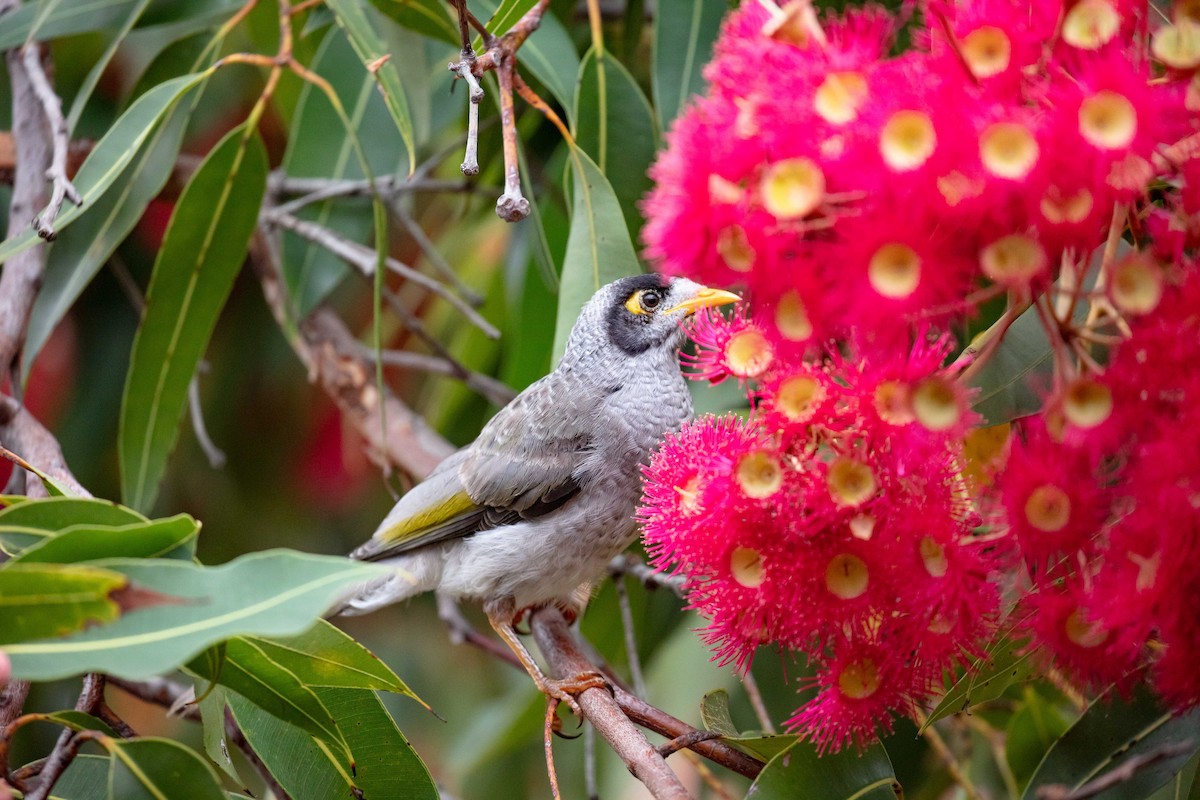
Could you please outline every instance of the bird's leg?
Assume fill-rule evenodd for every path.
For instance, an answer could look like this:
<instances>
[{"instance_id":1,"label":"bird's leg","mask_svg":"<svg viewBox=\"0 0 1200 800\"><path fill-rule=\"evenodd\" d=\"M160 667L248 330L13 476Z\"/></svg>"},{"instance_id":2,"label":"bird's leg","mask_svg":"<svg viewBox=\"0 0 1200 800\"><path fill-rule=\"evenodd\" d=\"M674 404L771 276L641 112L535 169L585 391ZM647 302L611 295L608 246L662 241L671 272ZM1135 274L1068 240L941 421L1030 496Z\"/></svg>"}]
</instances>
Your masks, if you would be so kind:
<instances>
[{"instance_id":1,"label":"bird's leg","mask_svg":"<svg viewBox=\"0 0 1200 800\"><path fill-rule=\"evenodd\" d=\"M484 610L492 627L513 652L532 679L539 690L548 696L566 704L577 717L582 717L582 711L574 696L590 688L607 688L608 684L603 675L595 671L581 674L568 679L551 679L546 676L517 635L514 626L516 610L511 597L485 604Z\"/></svg>"}]
</instances>

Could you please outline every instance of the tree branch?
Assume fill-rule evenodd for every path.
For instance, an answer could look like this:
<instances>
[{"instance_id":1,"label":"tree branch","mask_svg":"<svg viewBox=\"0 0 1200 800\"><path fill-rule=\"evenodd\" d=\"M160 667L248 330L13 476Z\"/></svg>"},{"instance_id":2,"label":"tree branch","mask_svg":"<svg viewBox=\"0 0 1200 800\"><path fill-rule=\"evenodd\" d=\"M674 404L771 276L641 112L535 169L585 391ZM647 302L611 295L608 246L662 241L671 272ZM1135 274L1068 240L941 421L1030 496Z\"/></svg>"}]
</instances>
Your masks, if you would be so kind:
<instances>
[{"instance_id":1,"label":"tree branch","mask_svg":"<svg viewBox=\"0 0 1200 800\"><path fill-rule=\"evenodd\" d=\"M357 341L334 312L320 305L300 327L296 334L288 336L289 342L308 372L312 382L318 382L335 402L344 416L367 441L369 453L384 465L397 467L419 479L428 475L436 465L453 452L454 448L442 438L418 415L386 389L381 398L372 377L353 353L351 343ZM260 228L251 241L252 263L261 283L268 306L283 332L291 330L289 306L281 275L279 257L271 237ZM386 416L387 432L383 433L381 414Z\"/></svg>"},{"instance_id":2,"label":"tree branch","mask_svg":"<svg viewBox=\"0 0 1200 800\"><path fill-rule=\"evenodd\" d=\"M660 800L687 800L689 794L665 760L620 708L612 694L602 688L590 688L579 694L577 700L585 717L605 739L630 770L647 788L654 797ZM568 625L558 609L547 607L533 613L530 620L533 633L553 672L563 678L596 671L594 667L577 648Z\"/></svg>"},{"instance_id":3,"label":"tree branch","mask_svg":"<svg viewBox=\"0 0 1200 800\"><path fill-rule=\"evenodd\" d=\"M1158 761L1193 752L1194 745L1191 739L1181 741L1169 742L1145 753L1130 757L1119 766L1073 790L1069 786L1054 784L1041 787L1037 790L1037 797L1041 800L1086 800L1097 796L1119 784L1130 781L1140 770Z\"/></svg>"}]
</instances>

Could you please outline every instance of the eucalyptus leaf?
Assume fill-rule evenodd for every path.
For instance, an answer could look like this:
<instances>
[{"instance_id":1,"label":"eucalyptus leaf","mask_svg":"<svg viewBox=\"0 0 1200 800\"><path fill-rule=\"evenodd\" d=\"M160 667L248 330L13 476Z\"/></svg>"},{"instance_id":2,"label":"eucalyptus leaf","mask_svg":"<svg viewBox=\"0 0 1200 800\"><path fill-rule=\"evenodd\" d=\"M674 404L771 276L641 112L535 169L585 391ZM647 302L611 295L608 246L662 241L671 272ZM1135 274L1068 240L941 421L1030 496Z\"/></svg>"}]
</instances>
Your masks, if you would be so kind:
<instances>
[{"instance_id":1,"label":"eucalyptus leaf","mask_svg":"<svg viewBox=\"0 0 1200 800\"><path fill-rule=\"evenodd\" d=\"M634 250L619 202L608 180L588 155L577 147L570 147L574 192L573 209L565 259L562 270L553 353L554 362L558 361L565 349L569 333L583 306L599 288L616 279L641 272L641 267Z\"/></svg>"},{"instance_id":2,"label":"eucalyptus leaf","mask_svg":"<svg viewBox=\"0 0 1200 800\"><path fill-rule=\"evenodd\" d=\"M121 608L114 595L129 585L127 577L117 572L93 566L68 566L44 564L6 564L0 571L0 643L7 653L18 647L15 643L30 639L64 635L91 625L115 621L121 615ZM14 667L14 675L21 677L20 669Z\"/></svg>"},{"instance_id":3,"label":"eucalyptus leaf","mask_svg":"<svg viewBox=\"0 0 1200 800\"><path fill-rule=\"evenodd\" d=\"M452 7L441 0L370 0L373 6L401 26L421 34L456 45L460 44L459 32Z\"/></svg>"},{"instance_id":4,"label":"eucalyptus leaf","mask_svg":"<svg viewBox=\"0 0 1200 800\"><path fill-rule=\"evenodd\" d=\"M146 307L135 339L123 397L118 451L123 495L129 506L145 509L152 506L187 403L187 390L247 252L266 184L267 158L263 144L256 132L245 123L229 132L210 152L190 180L175 207L156 261L146 296Z\"/></svg>"},{"instance_id":5,"label":"eucalyptus leaf","mask_svg":"<svg viewBox=\"0 0 1200 800\"><path fill-rule=\"evenodd\" d=\"M194 751L177 742L164 738L145 737L127 740L106 738L100 742L111 754L108 777L109 797L115 800L160 800L185 796L190 800L227 800L225 793L221 790L217 774Z\"/></svg>"},{"instance_id":6,"label":"eucalyptus leaf","mask_svg":"<svg viewBox=\"0 0 1200 800\"><path fill-rule=\"evenodd\" d=\"M647 172L657 147L658 133L652 110L635 79L612 54L590 49L580 65L574 117L576 142L595 162L615 191L630 235L635 238L644 220L637 206L652 186Z\"/></svg>"},{"instance_id":7,"label":"eucalyptus leaf","mask_svg":"<svg viewBox=\"0 0 1200 800\"><path fill-rule=\"evenodd\" d=\"M297 635L288 637L246 637L247 641L276 663L294 673L306 686L377 689L407 695L420 701L403 680L376 656L354 639L325 620L318 620L311 628Z\"/></svg>"},{"instance_id":8,"label":"eucalyptus leaf","mask_svg":"<svg viewBox=\"0 0 1200 800\"><path fill-rule=\"evenodd\" d=\"M271 773L293 800L325 800L329 798L354 796L356 791L366 798L404 798L408 800L435 800L439 795L426 767L400 731L373 690L321 688L315 691L324 705L339 722L353 757L351 762L299 729L272 716L244 698L231 693L230 706L246 738Z\"/></svg>"},{"instance_id":9,"label":"eucalyptus leaf","mask_svg":"<svg viewBox=\"0 0 1200 800\"><path fill-rule=\"evenodd\" d=\"M37 296L31 313L23 367L27 376L36 356L65 314L142 217L150 201L159 194L172 172L192 108L181 102L145 141L138 152L115 180L112 189L84 208L78 221L60 234L48 254L43 285Z\"/></svg>"},{"instance_id":10,"label":"eucalyptus leaf","mask_svg":"<svg viewBox=\"0 0 1200 800\"><path fill-rule=\"evenodd\" d=\"M854 747L846 747L839 751L819 754L815 745L809 742L797 741L769 761L747 792L746 800L878 800L896 800L904 795L883 745L876 744L858 753Z\"/></svg>"},{"instance_id":11,"label":"eucalyptus leaf","mask_svg":"<svg viewBox=\"0 0 1200 800\"><path fill-rule=\"evenodd\" d=\"M946 693L922 726L922 731L934 722L951 715L964 712L973 706L998 698L1014 683L1027 679L1032 673L1031 657L1033 652L1026 639L1014 640L1007 636L1000 636L988 646L984 657L973 663Z\"/></svg>"},{"instance_id":12,"label":"eucalyptus leaf","mask_svg":"<svg viewBox=\"0 0 1200 800\"><path fill-rule=\"evenodd\" d=\"M727 737L737 737L739 732L733 722L730 712L730 696L727 690L720 688L706 693L703 697L701 703L701 718L706 729L719 733Z\"/></svg>"},{"instance_id":13,"label":"eucalyptus leaf","mask_svg":"<svg viewBox=\"0 0 1200 800\"><path fill-rule=\"evenodd\" d=\"M335 180L365 178L354 154L354 139L360 143L374 175L394 174L404 157L403 141L388 120L388 111L369 74L359 68L360 62L343 31L337 27L327 30L310 67L328 82L350 118L353 129L349 131L329 122L337 116L324 92L307 82L300 95L282 165L289 177L317 177ZM343 261L323 247L287 231L283 232L283 276L297 312L302 317L325 298L348 271ZM330 228L349 240L362 241L371 233L371 221L361 208L340 199L310 204L297 212L297 216Z\"/></svg>"},{"instance_id":14,"label":"eucalyptus leaf","mask_svg":"<svg viewBox=\"0 0 1200 800\"><path fill-rule=\"evenodd\" d=\"M137 99L98 142L80 168L72 182L84 201L82 206L67 204L54 223L55 230L61 232L107 191L129 164L166 113L171 110L180 99L209 75L210 70L177 77L159 84ZM18 234L0 243L0 263L42 241L31 225Z\"/></svg>"},{"instance_id":15,"label":"eucalyptus leaf","mask_svg":"<svg viewBox=\"0 0 1200 800\"><path fill-rule=\"evenodd\" d=\"M187 514L181 514L170 518L121 526L104 526L76 525L23 550L13 559L13 563L74 563L114 557L169 558L191 559L194 555L195 541L200 528L199 523Z\"/></svg>"},{"instance_id":16,"label":"eucalyptus leaf","mask_svg":"<svg viewBox=\"0 0 1200 800\"><path fill-rule=\"evenodd\" d=\"M78 34L117 28L130 13L131 9L139 5L139 0L87 0L72 2L61 2L53 5L48 14L39 20L38 15L43 9L44 3L23 4L5 14L0 31L0 50L7 50L22 45L36 26L35 41L43 41Z\"/></svg>"},{"instance_id":17,"label":"eucalyptus leaf","mask_svg":"<svg viewBox=\"0 0 1200 800\"><path fill-rule=\"evenodd\" d=\"M408 154L408 170L410 174L415 168L415 148L412 121L407 99L401 84L399 71L369 14L369 7L358 0L326 0L327 4L334 12L338 22L348 34L350 41L362 62L362 69L373 78L382 94L387 108L403 141Z\"/></svg>"},{"instance_id":18,"label":"eucalyptus leaf","mask_svg":"<svg viewBox=\"0 0 1200 800\"><path fill-rule=\"evenodd\" d=\"M1093 702L1079 719L1051 747L1033 775L1022 796L1024 800L1037 800L1039 789L1052 785L1061 785L1074 790L1129 761L1166 746L1177 745L1185 748L1179 753L1144 765L1127 780L1096 796L1102 800L1135 800L1149 796L1172 779L1200 749L1200 708L1176 716L1163 708L1146 687L1140 687L1131 698L1122 698L1112 690Z\"/></svg>"},{"instance_id":19,"label":"eucalyptus leaf","mask_svg":"<svg viewBox=\"0 0 1200 800\"><path fill-rule=\"evenodd\" d=\"M223 644L223 657L216 660L204 654L187 664L189 671L238 693L272 715L324 741L348 754L347 746L336 721L318 698L313 689L307 686L294 674L274 661L252 641L243 637L233 637Z\"/></svg>"},{"instance_id":20,"label":"eucalyptus leaf","mask_svg":"<svg viewBox=\"0 0 1200 800\"><path fill-rule=\"evenodd\" d=\"M691 99L704 91L703 67L709 60L728 4L706 0L658 0L657 13L652 52L651 86L660 130L665 132Z\"/></svg>"},{"instance_id":21,"label":"eucalyptus leaf","mask_svg":"<svg viewBox=\"0 0 1200 800\"><path fill-rule=\"evenodd\" d=\"M298 553L285 550L271 550L250 554L218 567L205 567L177 560L113 559L57 569L92 570L113 572L144 590L176 598L176 602L142 609L122 616L114 622L63 638L24 641L4 647L12 661L14 677L36 680L49 680L90 672L104 672L136 681L158 675L185 663L211 645L238 635L293 635L307 629L347 587L379 575L380 567L343 558ZM49 569L51 565L18 565L0 571L0 576L17 569Z\"/></svg>"}]
</instances>

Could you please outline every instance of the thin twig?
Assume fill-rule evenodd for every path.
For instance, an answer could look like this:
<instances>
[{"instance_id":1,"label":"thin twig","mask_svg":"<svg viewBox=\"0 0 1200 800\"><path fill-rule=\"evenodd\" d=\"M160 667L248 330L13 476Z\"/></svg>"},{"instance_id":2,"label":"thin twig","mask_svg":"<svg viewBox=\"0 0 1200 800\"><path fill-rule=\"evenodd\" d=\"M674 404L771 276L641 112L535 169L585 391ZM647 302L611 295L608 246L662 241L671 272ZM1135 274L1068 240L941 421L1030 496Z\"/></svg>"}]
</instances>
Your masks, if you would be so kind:
<instances>
[{"instance_id":1,"label":"thin twig","mask_svg":"<svg viewBox=\"0 0 1200 800\"><path fill-rule=\"evenodd\" d=\"M316 223L274 210L263 211L262 219L267 223L287 229L323 247L356 268L362 275L370 277L375 273L376 251L344 238L327 228ZM385 263L389 269L444 299L457 309L474 325L490 338L499 339L499 331L468 304L448 290L440 283L394 258L389 256Z\"/></svg>"},{"instance_id":2,"label":"thin twig","mask_svg":"<svg viewBox=\"0 0 1200 800\"><path fill-rule=\"evenodd\" d=\"M192 691L192 687L167 678L157 677L136 681L110 676L107 683L144 701L162 706L169 709L176 708L176 713L183 718L198 722L201 718L198 704L191 703L179 706L177 701Z\"/></svg>"},{"instance_id":3,"label":"thin twig","mask_svg":"<svg viewBox=\"0 0 1200 800\"><path fill-rule=\"evenodd\" d=\"M1069 786L1054 784L1037 788L1036 796L1041 800L1086 800L1097 796L1118 784L1130 781L1143 768L1158 761L1193 752L1194 748L1192 740L1186 740L1166 743L1146 753L1130 757L1119 766L1073 790Z\"/></svg>"},{"instance_id":4,"label":"thin twig","mask_svg":"<svg viewBox=\"0 0 1200 800\"><path fill-rule=\"evenodd\" d=\"M642 560L632 553L624 553L615 557L610 563L608 569L611 576L628 575L639 581L645 589L652 590L660 588L665 588L683 598L686 579L681 575L670 575L655 570L646 564Z\"/></svg>"},{"instance_id":5,"label":"thin twig","mask_svg":"<svg viewBox=\"0 0 1200 800\"><path fill-rule=\"evenodd\" d=\"M665 758L682 749L690 748L699 743L722 738L722 734L716 731L704 730L695 730L680 735L659 746L656 751Z\"/></svg>"},{"instance_id":6,"label":"thin twig","mask_svg":"<svg viewBox=\"0 0 1200 800\"><path fill-rule=\"evenodd\" d=\"M51 181L52 189L50 199L45 209L33 218L33 225L39 236L48 241L54 240L57 235L53 225L62 207L64 200L68 199L77 206L83 206L82 198L67 176L67 165L69 149L69 131L62 113L61 102L50 83L42 63L43 46L35 42L29 42L21 47L21 55L25 71L34 89L51 134L52 150L51 162L44 174Z\"/></svg>"},{"instance_id":7,"label":"thin twig","mask_svg":"<svg viewBox=\"0 0 1200 800\"><path fill-rule=\"evenodd\" d=\"M484 304L485 298L463 284L456 273L425 232L408 211L397 203L392 209L433 268L463 296L469 304L477 308Z\"/></svg>"},{"instance_id":8,"label":"thin twig","mask_svg":"<svg viewBox=\"0 0 1200 800\"><path fill-rule=\"evenodd\" d=\"M268 181L272 196L299 195L296 199L276 206L277 211L293 214L305 206L326 200L342 197L369 197L371 193L371 182L364 179L339 179L291 177L276 170ZM391 175L376 178L375 185L379 196L392 200L402 195L423 192L469 192L476 191L489 194L495 191L494 187L483 186L471 181L416 178L414 173L414 179L406 181Z\"/></svg>"},{"instance_id":9,"label":"thin twig","mask_svg":"<svg viewBox=\"0 0 1200 800\"><path fill-rule=\"evenodd\" d=\"M942 761L951 777L959 786L968 800L982 800L982 796L978 789L966 774L954 754L933 725L924 725L925 719L918 719L918 723L922 726L922 736L926 739Z\"/></svg>"},{"instance_id":10,"label":"thin twig","mask_svg":"<svg viewBox=\"0 0 1200 800\"><path fill-rule=\"evenodd\" d=\"M637 639L629 596L623 576L614 576L613 583L616 592L621 621L624 634L624 641L634 690L637 695L643 697L647 696L646 686L639 656Z\"/></svg>"},{"instance_id":11,"label":"thin twig","mask_svg":"<svg viewBox=\"0 0 1200 800\"><path fill-rule=\"evenodd\" d=\"M764 702L756 680L751 671L747 670L742 676L742 683L758 720L762 731L770 735L775 735L776 731Z\"/></svg>"},{"instance_id":12,"label":"thin twig","mask_svg":"<svg viewBox=\"0 0 1200 800\"><path fill-rule=\"evenodd\" d=\"M584 723L582 744L584 749L583 760L585 791L588 800L599 800L596 749L596 730L590 723Z\"/></svg>"},{"instance_id":13,"label":"thin twig","mask_svg":"<svg viewBox=\"0 0 1200 800\"><path fill-rule=\"evenodd\" d=\"M208 433L203 415L199 391L199 373L207 366L206 362L201 362L196 375L193 375L188 387L189 417L198 443L213 469L220 469L226 464L226 454L212 440Z\"/></svg>"},{"instance_id":14,"label":"thin twig","mask_svg":"<svg viewBox=\"0 0 1200 800\"><path fill-rule=\"evenodd\" d=\"M377 358L383 365L427 372L459 379L469 388L484 396L491 402L499 406L505 405L515 397L516 392L502 382L489 376L469 370L458 363L443 357L403 350L387 350L378 352L364 344L359 343L355 351L362 360L373 363Z\"/></svg>"}]
</instances>

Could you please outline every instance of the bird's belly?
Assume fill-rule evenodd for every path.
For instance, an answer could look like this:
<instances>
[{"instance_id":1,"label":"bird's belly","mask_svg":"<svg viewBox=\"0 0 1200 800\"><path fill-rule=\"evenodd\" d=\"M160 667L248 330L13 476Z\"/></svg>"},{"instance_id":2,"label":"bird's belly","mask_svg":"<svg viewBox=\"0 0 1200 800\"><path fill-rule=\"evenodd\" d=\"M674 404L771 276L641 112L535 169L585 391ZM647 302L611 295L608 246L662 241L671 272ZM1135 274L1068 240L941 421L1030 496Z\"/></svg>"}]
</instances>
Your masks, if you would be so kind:
<instances>
[{"instance_id":1,"label":"bird's belly","mask_svg":"<svg viewBox=\"0 0 1200 800\"><path fill-rule=\"evenodd\" d=\"M511 596L519 608L557 601L568 602L580 585L598 580L604 574L607 562L631 543L635 535L634 501L612 502L614 493L600 491L590 496L608 499L597 502L582 498L544 517L476 534L448 548L438 591L461 597L482 600ZM615 495L628 497L628 489Z\"/></svg>"}]
</instances>

